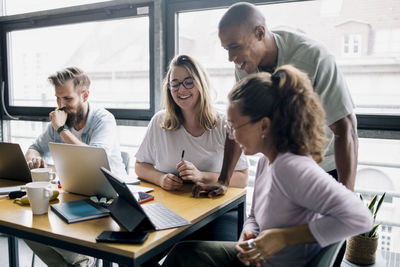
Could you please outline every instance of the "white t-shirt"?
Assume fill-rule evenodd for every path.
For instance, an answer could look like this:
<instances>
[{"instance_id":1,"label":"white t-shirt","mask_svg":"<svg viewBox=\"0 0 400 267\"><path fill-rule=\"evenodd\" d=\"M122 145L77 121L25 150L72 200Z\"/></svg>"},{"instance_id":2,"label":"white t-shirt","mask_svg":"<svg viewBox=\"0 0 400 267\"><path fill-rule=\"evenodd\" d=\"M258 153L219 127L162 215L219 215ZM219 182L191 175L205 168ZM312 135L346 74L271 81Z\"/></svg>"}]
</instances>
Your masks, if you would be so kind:
<instances>
[{"instance_id":1,"label":"white t-shirt","mask_svg":"<svg viewBox=\"0 0 400 267\"><path fill-rule=\"evenodd\" d=\"M70 130L70 132L77 138L81 141L82 141L82 136L83 128L78 131L74 129L76 128L72 127L68 129Z\"/></svg>"},{"instance_id":2,"label":"white t-shirt","mask_svg":"<svg viewBox=\"0 0 400 267\"><path fill-rule=\"evenodd\" d=\"M211 130L205 131L200 137L195 137L188 133L183 126L176 130L166 130L162 128L165 114L165 109L154 115L149 124L146 135L135 156L137 161L152 164L156 170L166 173L172 173L177 175L176 164L181 161L182 150L185 150L184 159L193 163L199 171L216 172L220 173L222 166L225 140L226 136L226 131L224 127L225 121L225 116L219 113L219 118L216 127ZM242 170L248 168L247 158L242 154L234 170Z\"/></svg>"}]
</instances>

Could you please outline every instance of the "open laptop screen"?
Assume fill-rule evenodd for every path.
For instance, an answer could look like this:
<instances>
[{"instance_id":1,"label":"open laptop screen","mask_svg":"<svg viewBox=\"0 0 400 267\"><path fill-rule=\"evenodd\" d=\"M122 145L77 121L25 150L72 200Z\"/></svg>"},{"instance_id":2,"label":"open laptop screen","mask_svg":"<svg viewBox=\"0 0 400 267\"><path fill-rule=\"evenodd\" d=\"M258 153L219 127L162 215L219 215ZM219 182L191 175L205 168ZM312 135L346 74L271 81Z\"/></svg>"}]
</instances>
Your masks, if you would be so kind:
<instances>
[{"instance_id":1,"label":"open laptop screen","mask_svg":"<svg viewBox=\"0 0 400 267\"><path fill-rule=\"evenodd\" d=\"M100 170L100 167L104 167L109 170L109 165L107 155L104 148L89 146L84 146L60 143L55 143L49 142L49 148L55 164L57 175L60 180L62 188L68 192L91 196L96 195L102 197L111 198L116 197L116 192L104 176Z\"/></svg>"},{"instance_id":2,"label":"open laptop screen","mask_svg":"<svg viewBox=\"0 0 400 267\"><path fill-rule=\"evenodd\" d=\"M27 163L19 144L0 142L0 179L8 179L17 181L28 182L32 182L30 170Z\"/></svg>"}]
</instances>

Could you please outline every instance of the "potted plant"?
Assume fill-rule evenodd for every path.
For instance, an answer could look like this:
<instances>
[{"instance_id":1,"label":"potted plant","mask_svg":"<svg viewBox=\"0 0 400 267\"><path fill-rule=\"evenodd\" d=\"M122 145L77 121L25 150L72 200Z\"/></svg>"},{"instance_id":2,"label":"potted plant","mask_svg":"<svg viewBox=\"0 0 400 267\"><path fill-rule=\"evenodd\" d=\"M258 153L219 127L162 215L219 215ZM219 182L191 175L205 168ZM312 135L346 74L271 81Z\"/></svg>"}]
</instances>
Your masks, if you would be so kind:
<instances>
[{"instance_id":1,"label":"potted plant","mask_svg":"<svg viewBox=\"0 0 400 267\"><path fill-rule=\"evenodd\" d=\"M347 242L345 257L347 260L355 264L368 265L375 263L376 257L376 252L378 244L378 239L377 230L380 224L374 224L373 228L368 232L349 238ZM385 196L385 192L377 202L378 195L374 196L368 205L369 209L373 215L375 221L375 219L377 214L383 202ZM362 200L362 196L360 195L360 196Z\"/></svg>"}]
</instances>

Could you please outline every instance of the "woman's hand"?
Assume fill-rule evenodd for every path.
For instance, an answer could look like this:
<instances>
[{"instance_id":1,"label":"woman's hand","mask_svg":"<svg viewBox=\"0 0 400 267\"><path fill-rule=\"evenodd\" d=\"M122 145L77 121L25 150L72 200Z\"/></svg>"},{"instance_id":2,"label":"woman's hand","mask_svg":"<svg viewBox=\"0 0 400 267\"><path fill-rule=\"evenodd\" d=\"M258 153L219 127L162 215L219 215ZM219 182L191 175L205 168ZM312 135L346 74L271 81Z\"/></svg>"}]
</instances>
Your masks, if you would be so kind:
<instances>
[{"instance_id":1,"label":"woman's hand","mask_svg":"<svg viewBox=\"0 0 400 267\"><path fill-rule=\"evenodd\" d=\"M285 232L285 228L275 228L266 230L260 233L257 238L254 239L254 243L250 240L238 242L237 247L238 252L239 250L238 258L247 266L251 264L257 266L261 266L267 259L275 254L287 246L287 244Z\"/></svg>"},{"instance_id":2,"label":"woman's hand","mask_svg":"<svg viewBox=\"0 0 400 267\"><path fill-rule=\"evenodd\" d=\"M160 180L160 185L163 189L168 190L176 190L180 188L183 184L183 181L175 175L170 173L166 173L168 174L163 175Z\"/></svg>"},{"instance_id":3,"label":"woman's hand","mask_svg":"<svg viewBox=\"0 0 400 267\"><path fill-rule=\"evenodd\" d=\"M252 244L255 244L254 241L255 236L253 232L249 230L243 230L238 241L236 245L236 249L238 252L237 256L240 261L247 266L253 263L254 262L250 260L252 254L255 259L257 255L257 251L253 246L252 248Z\"/></svg>"},{"instance_id":4,"label":"woman's hand","mask_svg":"<svg viewBox=\"0 0 400 267\"><path fill-rule=\"evenodd\" d=\"M184 160L183 160L176 165L176 168L179 172L179 176L184 180L190 180L194 182L194 183L199 182L206 182L208 181L204 181L202 172L197 169L194 165L194 164L188 161Z\"/></svg>"}]
</instances>

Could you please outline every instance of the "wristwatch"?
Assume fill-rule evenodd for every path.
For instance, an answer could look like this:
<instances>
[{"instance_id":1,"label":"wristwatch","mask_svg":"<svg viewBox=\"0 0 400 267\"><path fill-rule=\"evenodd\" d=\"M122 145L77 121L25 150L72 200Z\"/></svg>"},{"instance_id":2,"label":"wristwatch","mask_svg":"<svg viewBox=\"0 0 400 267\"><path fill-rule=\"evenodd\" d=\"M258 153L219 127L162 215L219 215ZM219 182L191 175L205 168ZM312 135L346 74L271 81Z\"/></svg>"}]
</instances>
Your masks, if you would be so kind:
<instances>
[{"instance_id":1,"label":"wristwatch","mask_svg":"<svg viewBox=\"0 0 400 267\"><path fill-rule=\"evenodd\" d=\"M57 130L57 132L59 135L62 131L67 130L65 126L66 125L64 125L60 126Z\"/></svg>"}]
</instances>

